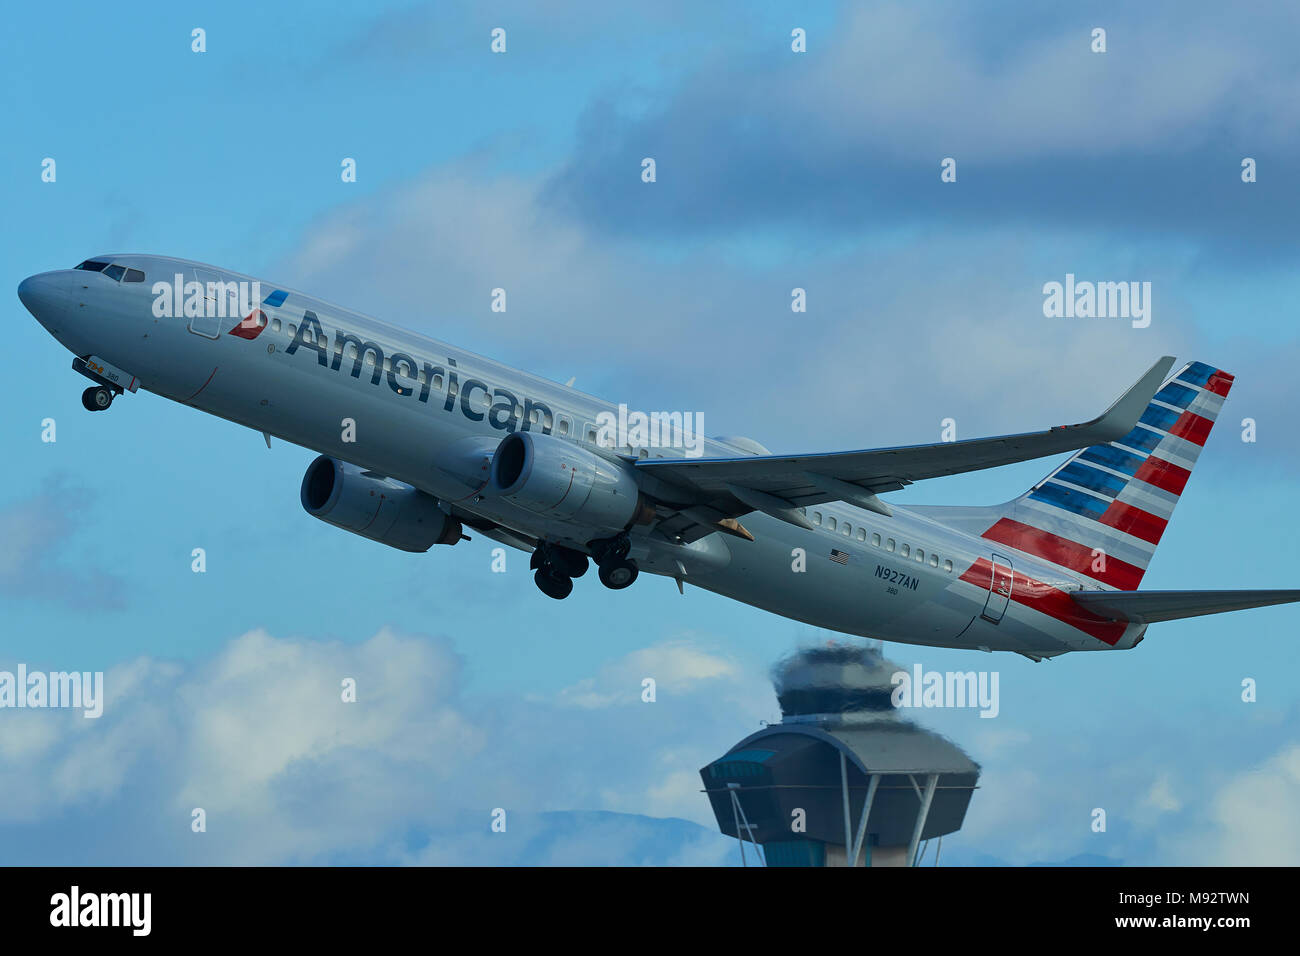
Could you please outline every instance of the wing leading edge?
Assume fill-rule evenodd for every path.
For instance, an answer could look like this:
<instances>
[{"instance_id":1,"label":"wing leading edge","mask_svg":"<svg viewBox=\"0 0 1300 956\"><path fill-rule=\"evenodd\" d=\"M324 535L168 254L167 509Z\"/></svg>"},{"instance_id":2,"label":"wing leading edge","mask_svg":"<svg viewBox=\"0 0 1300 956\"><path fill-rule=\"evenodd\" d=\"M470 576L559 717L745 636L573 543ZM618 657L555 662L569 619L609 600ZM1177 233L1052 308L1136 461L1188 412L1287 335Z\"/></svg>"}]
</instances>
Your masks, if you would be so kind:
<instances>
[{"instance_id":1,"label":"wing leading edge","mask_svg":"<svg viewBox=\"0 0 1300 956\"><path fill-rule=\"evenodd\" d=\"M984 469L1066 452L1119 439L1133 429L1173 365L1174 357L1162 357L1127 391L1101 415L1085 423L1053 427L1043 431L961 441L868 450L788 456L769 455L703 459L638 459L634 465L640 473L656 480L648 491L663 503L680 506L677 513L660 522L660 530L671 537L692 540L715 531L736 532L720 522L759 510L799 526L807 525L798 508L839 499L887 515L891 512L875 495L903 488L915 481Z\"/></svg>"}]
</instances>

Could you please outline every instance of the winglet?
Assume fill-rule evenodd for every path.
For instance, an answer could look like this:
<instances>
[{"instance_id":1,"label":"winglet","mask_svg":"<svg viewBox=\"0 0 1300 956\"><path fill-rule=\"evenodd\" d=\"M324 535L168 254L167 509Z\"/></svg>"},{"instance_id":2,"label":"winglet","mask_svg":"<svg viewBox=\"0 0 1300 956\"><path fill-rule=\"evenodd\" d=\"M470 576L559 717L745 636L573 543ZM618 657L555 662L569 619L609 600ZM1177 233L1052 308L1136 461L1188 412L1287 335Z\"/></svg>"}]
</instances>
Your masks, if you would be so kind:
<instances>
[{"instance_id":1,"label":"winglet","mask_svg":"<svg viewBox=\"0 0 1300 956\"><path fill-rule=\"evenodd\" d=\"M1127 434L1134 428L1165 380L1175 361L1174 356L1164 356L1154 363L1140 379L1100 416L1079 426L1097 430L1096 445L1116 440Z\"/></svg>"}]
</instances>

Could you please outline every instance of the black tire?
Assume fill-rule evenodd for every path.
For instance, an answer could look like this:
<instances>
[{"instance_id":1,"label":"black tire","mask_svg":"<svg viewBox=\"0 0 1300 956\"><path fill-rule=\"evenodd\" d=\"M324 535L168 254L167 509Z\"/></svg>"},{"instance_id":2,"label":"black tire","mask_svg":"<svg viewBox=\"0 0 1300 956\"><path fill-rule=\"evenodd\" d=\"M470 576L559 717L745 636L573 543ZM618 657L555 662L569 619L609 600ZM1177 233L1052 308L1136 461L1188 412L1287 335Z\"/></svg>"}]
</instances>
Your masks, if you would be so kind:
<instances>
[{"instance_id":1,"label":"black tire","mask_svg":"<svg viewBox=\"0 0 1300 956\"><path fill-rule=\"evenodd\" d=\"M530 570L549 569L556 574L573 578L579 578L587 572L589 562L586 555L567 547L543 543L536 548L530 558Z\"/></svg>"},{"instance_id":2,"label":"black tire","mask_svg":"<svg viewBox=\"0 0 1300 956\"><path fill-rule=\"evenodd\" d=\"M82 395L82 403L85 408L91 411L101 411L107 409L112 403L114 395L112 390L103 386L92 386L84 391Z\"/></svg>"},{"instance_id":3,"label":"black tire","mask_svg":"<svg viewBox=\"0 0 1300 956\"><path fill-rule=\"evenodd\" d=\"M587 572L589 565L589 558L580 552L564 547L555 547L552 552L552 559L555 567L571 578L579 578Z\"/></svg>"},{"instance_id":4,"label":"black tire","mask_svg":"<svg viewBox=\"0 0 1300 956\"><path fill-rule=\"evenodd\" d=\"M639 571L633 562L624 558L607 561L599 567L599 577L602 583L608 588L617 590L629 587L637 578Z\"/></svg>"},{"instance_id":5,"label":"black tire","mask_svg":"<svg viewBox=\"0 0 1300 956\"><path fill-rule=\"evenodd\" d=\"M549 597L559 600L566 598L573 591L573 584L572 579L566 576L552 573L543 568L538 570L535 575L535 582L538 588Z\"/></svg>"}]
</instances>

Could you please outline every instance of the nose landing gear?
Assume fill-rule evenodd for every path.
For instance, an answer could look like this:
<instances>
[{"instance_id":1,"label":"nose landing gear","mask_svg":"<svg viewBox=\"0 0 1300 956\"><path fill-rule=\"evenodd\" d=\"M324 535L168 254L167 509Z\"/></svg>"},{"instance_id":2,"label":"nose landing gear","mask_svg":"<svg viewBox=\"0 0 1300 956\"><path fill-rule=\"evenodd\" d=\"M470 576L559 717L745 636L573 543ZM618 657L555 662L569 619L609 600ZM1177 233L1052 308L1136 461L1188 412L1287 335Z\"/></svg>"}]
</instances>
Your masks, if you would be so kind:
<instances>
[{"instance_id":1,"label":"nose landing gear","mask_svg":"<svg viewBox=\"0 0 1300 956\"><path fill-rule=\"evenodd\" d=\"M95 383L82 393L82 406L91 411L104 411L112 404L114 397L127 391L135 392L138 387L138 378L93 356L75 356L72 363L72 369Z\"/></svg>"},{"instance_id":2,"label":"nose landing gear","mask_svg":"<svg viewBox=\"0 0 1300 956\"><path fill-rule=\"evenodd\" d=\"M82 394L82 404L88 411L103 411L111 406L114 396L114 391L109 387L101 385L88 388Z\"/></svg>"}]
</instances>

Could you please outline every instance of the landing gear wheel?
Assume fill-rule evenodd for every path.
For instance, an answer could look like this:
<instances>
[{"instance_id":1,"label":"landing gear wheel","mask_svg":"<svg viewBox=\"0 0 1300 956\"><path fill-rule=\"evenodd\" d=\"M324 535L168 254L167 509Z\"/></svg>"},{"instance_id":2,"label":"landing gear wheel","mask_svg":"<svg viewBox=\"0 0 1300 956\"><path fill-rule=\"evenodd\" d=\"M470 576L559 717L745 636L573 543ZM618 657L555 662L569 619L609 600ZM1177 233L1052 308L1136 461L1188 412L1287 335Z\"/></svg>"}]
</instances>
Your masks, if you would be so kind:
<instances>
[{"instance_id":1,"label":"landing gear wheel","mask_svg":"<svg viewBox=\"0 0 1300 956\"><path fill-rule=\"evenodd\" d=\"M601 582L608 588L618 590L630 586L637 578L639 571L633 562L624 558L614 558L599 566L598 574Z\"/></svg>"},{"instance_id":2,"label":"landing gear wheel","mask_svg":"<svg viewBox=\"0 0 1300 956\"><path fill-rule=\"evenodd\" d=\"M588 570L589 562L585 554L567 547L542 542L533 552L530 558L530 569L536 571L542 569L548 569L556 574L573 578L581 577Z\"/></svg>"},{"instance_id":3,"label":"landing gear wheel","mask_svg":"<svg viewBox=\"0 0 1300 956\"><path fill-rule=\"evenodd\" d=\"M571 578L560 574L556 574L544 568L536 570L535 581L538 588L549 597L559 600L567 597L573 591L573 583Z\"/></svg>"},{"instance_id":4,"label":"landing gear wheel","mask_svg":"<svg viewBox=\"0 0 1300 956\"><path fill-rule=\"evenodd\" d=\"M85 408L91 411L101 411L106 409L111 405L114 395L112 390L104 386L92 386L84 391L82 395L82 403Z\"/></svg>"},{"instance_id":5,"label":"landing gear wheel","mask_svg":"<svg viewBox=\"0 0 1300 956\"><path fill-rule=\"evenodd\" d=\"M625 559L630 552L631 544L630 539L626 533L621 533L613 538L597 539L587 543L598 565Z\"/></svg>"},{"instance_id":6,"label":"landing gear wheel","mask_svg":"<svg viewBox=\"0 0 1300 956\"><path fill-rule=\"evenodd\" d=\"M553 551L552 563L554 567L570 578L578 578L585 574L588 569L589 561L586 555L570 549L557 547Z\"/></svg>"}]
</instances>

